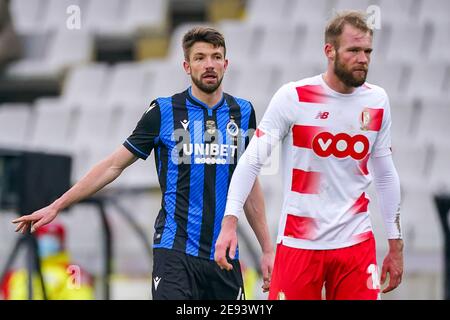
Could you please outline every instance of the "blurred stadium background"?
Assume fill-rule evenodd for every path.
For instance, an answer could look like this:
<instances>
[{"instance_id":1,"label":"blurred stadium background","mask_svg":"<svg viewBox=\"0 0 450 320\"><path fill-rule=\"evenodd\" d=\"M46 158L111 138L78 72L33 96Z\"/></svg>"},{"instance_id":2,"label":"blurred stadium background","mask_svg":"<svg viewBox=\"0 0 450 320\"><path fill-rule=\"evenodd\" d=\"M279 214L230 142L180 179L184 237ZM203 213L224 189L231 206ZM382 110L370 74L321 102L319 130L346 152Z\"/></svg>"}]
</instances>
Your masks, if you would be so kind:
<instances>
[{"instance_id":1,"label":"blurred stadium background","mask_svg":"<svg viewBox=\"0 0 450 320\"><path fill-rule=\"evenodd\" d=\"M224 91L253 101L259 121L273 93L284 83L320 73L325 70L326 60L322 53L324 25L334 10L380 8L381 27L375 30L373 55L368 80L385 88L390 96L393 121L392 133L394 158L401 178L403 199L402 216L405 244L405 270L402 286L382 299L444 299L444 237L433 195L450 192L450 0L226 0L10 0L9 9L21 52L17 59L3 67L0 76L0 148L64 153L73 157L72 183L76 181L95 163L114 150L129 134L152 99L183 90L190 82L182 69L181 36L193 25L206 24L215 26L225 34L230 65L224 80ZM112 262L111 299L147 299L151 298L150 279L151 269L150 244L144 244L116 206L107 202L106 213L112 230L114 258ZM108 187L109 191L132 190L115 196L113 200L134 217L148 239L152 239L154 221L161 202L152 156L145 162L139 161ZM97 299L104 297L101 284L103 271L102 226L96 207L81 203L60 215L68 230L67 244L74 260L97 277ZM246 221L242 218L240 252L246 269L247 297L255 299L264 299L256 272L259 247ZM262 177L271 232L275 240L281 201L281 178L276 174ZM12 210L2 210L0 217L0 268L4 265L17 235L10 220L18 214ZM372 219L375 231L380 265L387 249L384 231L372 188ZM76 4L81 15L80 29L70 29L67 25L74 11L66 9ZM23 264L24 252L16 264Z\"/></svg>"}]
</instances>

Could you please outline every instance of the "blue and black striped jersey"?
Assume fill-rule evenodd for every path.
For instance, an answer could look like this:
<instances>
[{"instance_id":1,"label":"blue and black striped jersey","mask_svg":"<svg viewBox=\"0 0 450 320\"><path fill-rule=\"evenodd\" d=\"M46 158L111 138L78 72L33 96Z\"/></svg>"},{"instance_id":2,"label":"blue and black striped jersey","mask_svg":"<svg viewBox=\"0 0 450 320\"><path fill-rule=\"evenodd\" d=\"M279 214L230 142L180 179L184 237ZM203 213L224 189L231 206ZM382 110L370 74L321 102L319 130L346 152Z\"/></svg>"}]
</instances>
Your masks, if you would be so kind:
<instances>
[{"instance_id":1,"label":"blue and black striped jersey","mask_svg":"<svg viewBox=\"0 0 450 320\"><path fill-rule=\"evenodd\" d=\"M245 149L256 127L256 121L253 107L249 101L237 98L225 93L219 103L211 108L194 97L190 88L171 97L158 98L152 102L129 138L124 142L124 146L139 158L146 159L154 149L156 168L162 193L161 209L155 222L154 247L172 249L205 259L214 259L215 243L219 233L224 212L229 184L238 159Z\"/></svg>"}]
</instances>

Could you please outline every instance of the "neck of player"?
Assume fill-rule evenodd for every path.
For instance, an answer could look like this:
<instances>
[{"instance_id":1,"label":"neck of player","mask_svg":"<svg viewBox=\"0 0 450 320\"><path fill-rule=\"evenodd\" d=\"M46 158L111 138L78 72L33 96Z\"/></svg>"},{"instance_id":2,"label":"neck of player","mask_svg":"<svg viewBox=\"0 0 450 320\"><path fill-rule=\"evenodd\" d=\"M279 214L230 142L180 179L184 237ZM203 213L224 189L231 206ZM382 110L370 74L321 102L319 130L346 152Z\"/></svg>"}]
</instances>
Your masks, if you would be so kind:
<instances>
[{"instance_id":1,"label":"neck of player","mask_svg":"<svg viewBox=\"0 0 450 320\"><path fill-rule=\"evenodd\" d=\"M323 78L325 82L330 88L339 93L346 94L350 94L354 92L356 88L354 87L345 85L337 76L333 71L327 70L323 76Z\"/></svg>"},{"instance_id":2,"label":"neck of player","mask_svg":"<svg viewBox=\"0 0 450 320\"><path fill-rule=\"evenodd\" d=\"M222 98L223 94L222 88L220 85L214 92L210 93L207 93L201 90L194 84L192 84L192 90L191 92L193 96L204 103L209 107L211 108L217 104L218 103L219 103Z\"/></svg>"}]
</instances>

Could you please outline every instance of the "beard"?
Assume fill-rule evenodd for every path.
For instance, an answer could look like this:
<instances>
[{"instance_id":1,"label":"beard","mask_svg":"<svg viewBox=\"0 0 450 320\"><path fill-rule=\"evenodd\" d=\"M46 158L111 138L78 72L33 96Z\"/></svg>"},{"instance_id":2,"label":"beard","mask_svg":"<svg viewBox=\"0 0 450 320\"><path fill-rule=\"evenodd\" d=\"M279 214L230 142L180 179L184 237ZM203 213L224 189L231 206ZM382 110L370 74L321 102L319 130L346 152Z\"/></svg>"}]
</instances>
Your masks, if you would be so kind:
<instances>
[{"instance_id":1,"label":"beard","mask_svg":"<svg viewBox=\"0 0 450 320\"><path fill-rule=\"evenodd\" d=\"M223 75L221 78L217 77L217 82L215 83L209 84L202 82L202 79L196 78L195 77L191 75L191 78L193 82L199 89L205 93L210 94L216 91L221 84L223 79Z\"/></svg>"},{"instance_id":2,"label":"beard","mask_svg":"<svg viewBox=\"0 0 450 320\"><path fill-rule=\"evenodd\" d=\"M351 87L359 87L365 83L368 71L368 67L361 67L357 70L363 70L365 71L363 76L358 76L358 77L353 75L353 71L347 69L345 65L340 62L339 56L340 55L336 54L336 59L334 65L334 72L336 75L346 86Z\"/></svg>"}]
</instances>

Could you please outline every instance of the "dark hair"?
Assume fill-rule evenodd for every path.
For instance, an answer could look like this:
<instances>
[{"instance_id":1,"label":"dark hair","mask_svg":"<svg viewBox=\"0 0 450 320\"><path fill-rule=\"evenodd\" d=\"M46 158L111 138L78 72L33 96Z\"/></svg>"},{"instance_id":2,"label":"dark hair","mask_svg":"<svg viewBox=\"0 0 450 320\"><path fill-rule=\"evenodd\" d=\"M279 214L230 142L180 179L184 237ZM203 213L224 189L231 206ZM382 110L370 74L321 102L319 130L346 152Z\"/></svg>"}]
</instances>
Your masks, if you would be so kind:
<instances>
[{"instance_id":1,"label":"dark hair","mask_svg":"<svg viewBox=\"0 0 450 320\"><path fill-rule=\"evenodd\" d=\"M220 47L224 47L224 57L226 54L226 49L224 37L220 32L213 28L209 27L194 27L187 32L184 36L182 42L183 49L185 58L188 62L189 58L190 48L197 42L204 42L212 44L215 48Z\"/></svg>"},{"instance_id":2,"label":"dark hair","mask_svg":"<svg viewBox=\"0 0 450 320\"><path fill-rule=\"evenodd\" d=\"M339 11L336 15L328 24L325 31L325 43L329 43L333 45L337 50L339 46L338 39L342 33L344 28L347 24L352 26L364 32L369 32L372 37L373 35L373 31L368 25L366 21L368 16L362 11L349 10L347 11Z\"/></svg>"}]
</instances>

